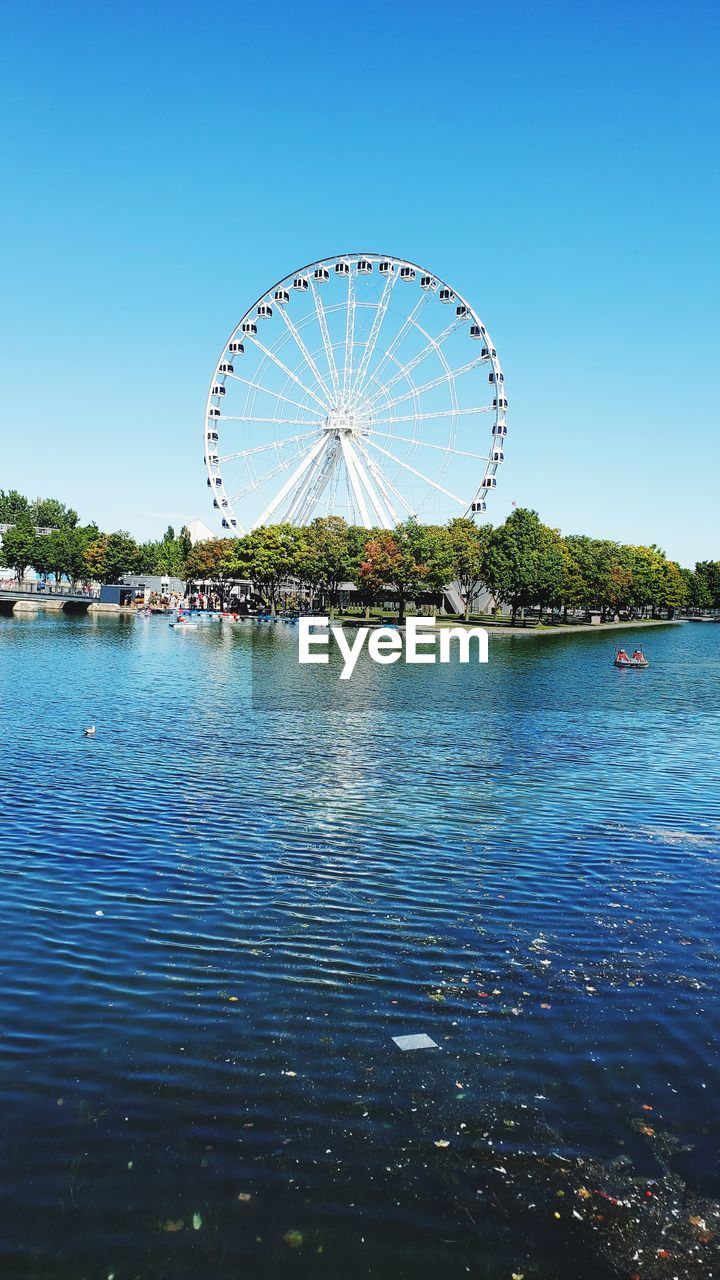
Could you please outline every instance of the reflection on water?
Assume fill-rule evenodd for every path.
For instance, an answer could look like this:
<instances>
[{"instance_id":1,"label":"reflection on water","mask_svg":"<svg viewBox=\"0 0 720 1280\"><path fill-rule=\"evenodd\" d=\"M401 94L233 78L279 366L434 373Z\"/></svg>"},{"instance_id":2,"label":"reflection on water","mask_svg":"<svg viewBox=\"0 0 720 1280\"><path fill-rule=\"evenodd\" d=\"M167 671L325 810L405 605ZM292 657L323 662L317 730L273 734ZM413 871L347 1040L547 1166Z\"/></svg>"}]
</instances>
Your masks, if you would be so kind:
<instances>
[{"instance_id":1,"label":"reflection on water","mask_svg":"<svg viewBox=\"0 0 720 1280\"><path fill-rule=\"evenodd\" d=\"M337 670L296 666L296 631L284 625L220 624L179 636L162 620L37 618L0 619L2 754L0 985L4 1216L0 1275L18 1280L319 1276L535 1278L709 1275L714 1266L720 1177L717 1101L718 825L720 806L718 655L720 628L687 625L647 635L648 672L617 672L607 636L493 639L487 668L378 668L363 658L352 680L338 685ZM402 1054L391 1036L427 1032L440 1048Z\"/></svg>"}]
</instances>

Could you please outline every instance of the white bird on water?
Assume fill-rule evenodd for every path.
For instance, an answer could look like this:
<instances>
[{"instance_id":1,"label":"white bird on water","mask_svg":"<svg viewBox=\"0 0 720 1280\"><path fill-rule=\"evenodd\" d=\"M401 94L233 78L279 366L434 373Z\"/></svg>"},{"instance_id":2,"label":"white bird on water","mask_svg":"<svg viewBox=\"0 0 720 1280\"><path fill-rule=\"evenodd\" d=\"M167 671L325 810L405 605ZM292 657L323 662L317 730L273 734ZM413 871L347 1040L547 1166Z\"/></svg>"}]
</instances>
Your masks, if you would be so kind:
<instances>
[{"instance_id":1,"label":"white bird on water","mask_svg":"<svg viewBox=\"0 0 720 1280\"><path fill-rule=\"evenodd\" d=\"M89 737L94 737L96 734L96 729L95 725L91 725L93 726L86 727L84 731L84 736Z\"/></svg>"}]
</instances>

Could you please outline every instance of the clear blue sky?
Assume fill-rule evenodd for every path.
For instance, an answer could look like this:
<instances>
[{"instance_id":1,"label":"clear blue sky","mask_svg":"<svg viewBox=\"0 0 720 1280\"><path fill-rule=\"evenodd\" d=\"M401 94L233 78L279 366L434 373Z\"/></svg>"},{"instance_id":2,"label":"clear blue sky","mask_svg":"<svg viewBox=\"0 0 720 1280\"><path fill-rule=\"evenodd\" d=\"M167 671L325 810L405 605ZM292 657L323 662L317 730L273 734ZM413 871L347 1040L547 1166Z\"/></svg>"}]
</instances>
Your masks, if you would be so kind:
<instances>
[{"instance_id":1,"label":"clear blue sky","mask_svg":"<svg viewBox=\"0 0 720 1280\"><path fill-rule=\"evenodd\" d=\"M61 497L106 528L125 527L143 538L197 515L210 520L202 457L203 412L208 380L226 334L257 295L295 266L343 250L369 248L405 256L436 271L470 298L492 331L506 370L510 401L508 458L490 515L499 521L516 501L562 529L659 544L684 563L720 554L718 405L718 85L719 9L714 3L507 1L491 7L474 3L287 3L24 3L6 0L0 22L4 191L0 203L3 286L0 487Z\"/></svg>"}]
</instances>

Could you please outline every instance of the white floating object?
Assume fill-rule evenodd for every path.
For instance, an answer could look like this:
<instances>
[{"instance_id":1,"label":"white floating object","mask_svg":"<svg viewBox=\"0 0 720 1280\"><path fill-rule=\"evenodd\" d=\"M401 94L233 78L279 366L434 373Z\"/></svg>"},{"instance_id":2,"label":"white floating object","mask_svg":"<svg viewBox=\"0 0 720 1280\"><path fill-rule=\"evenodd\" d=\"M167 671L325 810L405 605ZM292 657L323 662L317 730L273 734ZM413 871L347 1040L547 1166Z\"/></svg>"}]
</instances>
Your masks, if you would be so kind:
<instances>
[{"instance_id":1,"label":"white floating object","mask_svg":"<svg viewBox=\"0 0 720 1280\"><path fill-rule=\"evenodd\" d=\"M428 1048L438 1048L438 1045L431 1037L424 1033L396 1036L392 1037L393 1041L401 1050L405 1051Z\"/></svg>"},{"instance_id":2,"label":"white floating object","mask_svg":"<svg viewBox=\"0 0 720 1280\"><path fill-rule=\"evenodd\" d=\"M84 731L84 736L91 737L96 735L96 729L95 725L91 725L93 726L86 727Z\"/></svg>"}]
</instances>

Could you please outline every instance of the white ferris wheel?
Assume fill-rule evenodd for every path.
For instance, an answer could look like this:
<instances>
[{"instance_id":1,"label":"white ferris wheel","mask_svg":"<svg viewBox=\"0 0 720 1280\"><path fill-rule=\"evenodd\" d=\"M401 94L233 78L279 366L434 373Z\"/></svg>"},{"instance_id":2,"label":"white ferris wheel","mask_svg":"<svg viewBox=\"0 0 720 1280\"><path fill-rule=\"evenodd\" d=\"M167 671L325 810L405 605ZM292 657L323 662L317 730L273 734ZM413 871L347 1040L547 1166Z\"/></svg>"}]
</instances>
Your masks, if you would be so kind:
<instances>
[{"instance_id":1,"label":"white ferris wheel","mask_svg":"<svg viewBox=\"0 0 720 1280\"><path fill-rule=\"evenodd\" d=\"M497 486L496 471L504 459L507 400L499 358L485 326L467 301L435 275L403 259L370 253L343 254L307 265L274 285L249 308L224 345L209 388L204 429L206 478L224 529L239 534L251 528L281 521L303 526L319 515L341 515L355 525L390 528L411 515L424 522L444 522L452 515L484 513L487 494Z\"/></svg>"}]
</instances>

